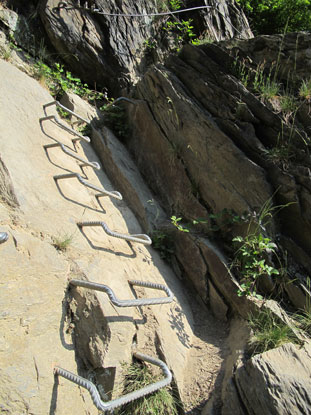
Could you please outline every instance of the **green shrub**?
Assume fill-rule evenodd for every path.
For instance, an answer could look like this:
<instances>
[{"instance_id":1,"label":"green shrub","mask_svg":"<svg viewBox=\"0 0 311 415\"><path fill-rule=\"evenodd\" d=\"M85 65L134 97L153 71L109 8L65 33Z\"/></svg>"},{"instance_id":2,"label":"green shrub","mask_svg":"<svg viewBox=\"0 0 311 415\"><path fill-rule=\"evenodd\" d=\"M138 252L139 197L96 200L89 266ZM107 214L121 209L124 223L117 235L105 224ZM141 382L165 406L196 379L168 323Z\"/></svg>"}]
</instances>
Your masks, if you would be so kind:
<instances>
[{"instance_id":1,"label":"green shrub","mask_svg":"<svg viewBox=\"0 0 311 415\"><path fill-rule=\"evenodd\" d=\"M61 96L65 91L71 91L78 95L91 101L104 98L104 94L90 89L87 84L82 82L79 78L73 76L71 72L64 69L64 66L58 63L56 63L52 66L47 65L47 64L40 60L35 63L34 69L34 77L46 85L52 95L57 98Z\"/></svg>"},{"instance_id":2,"label":"green shrub","mask_svg":"<svg viewBox=\"0 0 311 415\"><path fill-rule=\"evenodd\" d=\"M269 276L278 275L279 271L275 268L267 263L266 255L275 252L276 245L270 238L262 236L262 233L252 233L254 234L249 234L244 237L240 236L233 238L233 242L237 242L240 246L236 253L233 264L237 269L240 276L240 284L242 289L238 291L238 296L247 295L255 296L261 298L256 291L256 283L261 276Z\"/></svg>"},{"instance_id":3,"label":"green shrub","mask_svg":"<svg viewBox=\"0 0 311 415\"><path fill-rule=\"evenodd\" d=\"M299 31L311 31L311 0L237 0L244 10L250 21L251 27L255 34L270 34Z\"/></svg>"}]
</instances>

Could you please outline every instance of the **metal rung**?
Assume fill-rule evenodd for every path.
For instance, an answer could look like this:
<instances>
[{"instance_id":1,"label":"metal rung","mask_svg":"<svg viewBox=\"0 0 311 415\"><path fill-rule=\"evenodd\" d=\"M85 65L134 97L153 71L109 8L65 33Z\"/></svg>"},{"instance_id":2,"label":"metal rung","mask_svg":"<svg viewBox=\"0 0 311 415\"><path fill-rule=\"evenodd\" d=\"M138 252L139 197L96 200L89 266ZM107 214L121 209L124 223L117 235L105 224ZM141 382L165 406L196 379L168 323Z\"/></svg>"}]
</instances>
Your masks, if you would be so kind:
<instances>
[{"instance_id":1,"label":"metal rung","mask_svg":"<svg viewBox=\"0 0 311 415\"><path fill-rule=\"evenodd\" d=\"M59 142L51 144L45 145L44 144L44 148L48 148L59 147L61 148L63 152L79 161L83 163L81 166L89 166L97 170L100 170L101 168L100 166L96 161L90 162L82 158L71 151L63 144Z\"/></svg>"},{"instance_id":2,"label":"metal rung","mask_svg":"<svg viewBox=\"0 0 311 415\"><path fill-rule=\"evenodd\" d=\"M43 105L43 107L44 109L50 106L54 105L59 107L63 109L67 112L86 123L90 125L90 121L85 119L73 111L61 104L59 101L56 100L49 103Z\"/></svg>"},{"instance_id":3,"label":"metal rung","mask_svg":"<svg viewBox=\"0 0 311 415\"><path fill-rule=\"evenodd\" d=\"M54 115L49 115L51 116L46 116L39 119L40 123L43 121L48 120L53 120L64 129L72 134L77 136L78 138L75 139L75 141L81 139L89 143L90 143L91 140L90 139L88 136L84 136L73 129L69 127L65 124L61 122L61 121L58 117Z\"/></svg>"},{"instance_id":4,"label":"metal rung","mask_svg":"<svg viewBox=\"0 0 311 415\"><path fill-rule=\"evenodd\" d=\"M140 243L145 245L149 245L153 244L151 239L148 235L142 234L126 235L115 232L110 230L106 224L105 222L99 221L87 221L85 222L78 222L77 225L81 228L85 226L101 226L108 235L118 238L133 242Z\"/></svg>"},{"instance_id":5,"label":"metal rung","mask_svg":"<svg viewBox=\"0 0 311 415\"><path fill-rule=\"evenodd\" d=\"M66 174L58 175L53 176L54 180L76 177L83 185L99 192L99 194L96 194L96 197L102 196L106 195L117 199L122 201L122 196L119 192L115 191L108 191L103 188L98 187L88 182L82 178L80 174L76 173L70 173Z\"/></svg>"},{"instance_id":6,"label":"metal rung","mask_svg":"<svg viewBox=\"0 0 311 415\"><path fill-rule=\"evenodd\" d=\"M134 105L137 105L136 102L126 97L122 97L122 96L116 99L112 102L108 104L105 108L106 109L111 106L115 105L117 102L124 101L128 102Z\"/></svg>"},{"instance_id":7,"label":"metal rung","mask_svg":"<svg viewBox=\"0 0 311 415\"><path fill-rule=\"evenodd\" d=\"M173 300L173 294L170 289L166 286L161 284L149 282L133 280L128 281L129 284L133 286L140 286L153 289L157 289L163 291L167 294L167 297L151 298L139 299L125 300L121 300L117 299L114 293L111 288L106 285L82 280L73 279L68 282L72 285L86 288L107 293L110 300L115 306L120 307L131 307L151 305L171 303Z\"/></svg>"},{"instance_id":8,"label":"metal rung","mask_svg":"<svg viewBox=\"0 0 311 415\"><path fill-rule=\"evenodd\" d=\"M153 357L148 356L134 351L133 356L141 360L148 362L161 368L165 378L152 384L146 386L136 391L132 392L113 400L107 402L103 402L95 385L90 381L84 378L57 366L54 369L54 374L63 377L72 382L88 390L90 394L94 404L98 410L105 412L112 412L116 408L147 395L148 395L170 384L172 380L172 375L166 364L162 361Z\"/></svg>"}]
</instances>

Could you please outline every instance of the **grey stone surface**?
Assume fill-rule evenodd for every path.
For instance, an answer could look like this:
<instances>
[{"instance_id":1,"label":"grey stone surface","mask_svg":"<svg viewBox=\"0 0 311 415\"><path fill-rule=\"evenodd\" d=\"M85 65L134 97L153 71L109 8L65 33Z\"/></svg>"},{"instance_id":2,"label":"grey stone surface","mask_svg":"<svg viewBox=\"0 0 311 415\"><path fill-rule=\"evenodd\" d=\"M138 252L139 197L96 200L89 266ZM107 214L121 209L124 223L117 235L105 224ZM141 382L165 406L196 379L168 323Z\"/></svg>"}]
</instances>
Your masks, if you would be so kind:
<instances>
[{"instance_id":1,"label":"grey stone surface","mask_svg":"<svg viewBox=\"0 0 311 415\"><path fill-rule=\"evenodd\" d=\"M245 365L238 367L235 377L239 393L249 414L258 414L268 413L272 415L286 414L311 414L311 403L309 391L310 387L311 359L311 347L309 343L300 348L290 343L251 358Z\"/></svg>"}]
</instances>

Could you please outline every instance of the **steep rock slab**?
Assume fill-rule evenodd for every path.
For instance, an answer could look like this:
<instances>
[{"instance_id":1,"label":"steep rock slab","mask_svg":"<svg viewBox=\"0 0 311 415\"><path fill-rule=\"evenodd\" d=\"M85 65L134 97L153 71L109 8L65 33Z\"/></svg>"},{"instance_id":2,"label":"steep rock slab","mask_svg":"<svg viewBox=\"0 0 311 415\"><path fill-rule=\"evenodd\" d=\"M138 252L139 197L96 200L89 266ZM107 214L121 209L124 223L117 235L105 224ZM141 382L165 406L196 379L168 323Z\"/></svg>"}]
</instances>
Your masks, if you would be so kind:
<instances>
[{"instance_id":1,"label":"steep rock slab","mask_svg":"<svg viewBox=\"0 0 311 415\"><path fill-rule=\"evenodd\" d=\"M289 343L278 348L254 357L237 369L235 376L236 383L240 396L244 403L248 413L256 415L267 413L273 415L286 414L310 414L311 401L310 397L311 353L311 347L308 342L303 348L299 349L294 345ZM231 413L234 413L234 407Z\"/></svg>"},{"instance_id":2,"label":"steep rock slab","mask_svg":"<svg viewBox=\"0 0 311 415\"><path fill-rule=\"evenodd\" d=\"M22 221L15 220L15 226L10 219L5 220L5 211L1 211L1 229L9 232L10 238L1 248L0 264L2 271L0 301L1 306L0 325L0 412L15 415L30 413L44 415L50 412L54 414L76 413L97 415L97 412L88 393L73 387L67 382L62 380L58 383L53 374L53 368L55 364L65 365L69 371L76 372L75 352L70 336L66 334L67 325L66 318L66 306L62 307L62 303L67 284L68 263L51 245L48 240L25 226Z\"/></svg>"},{"instance_id":3,"label":"steep rock slab","mask_svg":"<svg viewBox=\"0 0 311 415\"><path fill-rule=\"evenodd\" d=\"M6 166L6 179L11 176L11 187L21 208L13 210L6 204L0 204L1 229L9 232L10 240L1 246L1 266L3 270L3 286L0 292L3 310L8 309L11 314L1 322L1 331L5 337L1 342L1 403L4 409L15 415L19 415L27 411L42 415L53 411L57 414L95 413L88 392L80 393L79 388L64 379L54 380L53 369L55 363L73 372L98 380L113 387L111 380L124 360L130 361L134 337L137 333L137 349L160 356L172 370L181 396L192 409L194 405L189 396L188 377L190 367L194 377L198 379L203 367L210 384L214 385L222 358L220 352L224 342L217 337L218 326L211 318L208 323L217 334L206 333L213 338L212 344L205 344L197 334L192 310L184 288L152 248L133 244L107 235L99 227L78 229L76 222L87 220L105 220L111 229L124 233L140 233L141 229L135 217L123 201L115 201L105 198L96 199L94 191L85 187L74 178L54 181L52 176L72 172L82 174L91 183L109 190L114 189L104 173L88 167L81 168L78 162L61 151L60 147L43 148L59 139L78 155L90 161L99 161L88 143L71 143L72 136L51 121L39 122L44 113L42 105L53 100L51 96L36 82L6 62L0 61L0 70L5 83L1 83L1 123L6 127L1 130L0 151L1 157ZM98 295L82 289L67 291L70 278L84 278L108 285L123 299L139 296L154 296L147 290L130 290L128 279L135 279L167 284L175 294L174 302L145 310L116 309L104 293ZM57 237L66 237L73 237L65 253L58 253L52 245ZM210 361L199 360L199 353L193 354L199 348L213 357L213 365L209 369ZM210 391L199 389L197 397L205 402ZM47 113L56 113L49 106ZM16 332L20 343L16 346ZM105 376L107 369L113 376Z\"/></svg>"},{"instance_id":4,"label":"steep rock slab","mask_svg":"<svg viewBox=\"0 0 311 415\"><path fill-rule=\"evenodd\" d=\"M279 223L270 222L271 229L282 234L281 239L294 260L302 265L305 269L309 268L309 254L311 250L310 193L311 186L310 159L307 155L308 151L302 138L306 136L308 130L296 132L287 125L279 114L275 112L256 95L246 89L236 76L234 55L230 55L233 51L225 50L225 44L197 46L186 45L177 56L170 56L163 66L158 65L148 71L133 92L133 97L138 98L137 105L128 108L129 121L134 131L127 143L154 192L160 195L163 206L167 212L188 219L208 217L209 213L220 214L226 208L239 212L258 212L265 202L274 194L274 204L287 206L279 212ZM298 41L300 58L309 65L308 33L295 36L276 37L272 44L274 51L281 47L281 59L285 66L286 58L292 63L294 39ZM281 131L284 140L295 143L295 161L283 164L273 161L269 156L270 152L279 147L278 140ZM257 39L238 42L233 53L254 45L254 58L255 62ZM268 38L258 39L259 50L268 50ZM296 272L292 279L303 281ZM291 296L296 304L297 299Z\"/></svg>"},{"instance_id":5,"label":"steep rock slab","mask_svg":"<svg viewBox=\"0 0 311 415\"><path fill-rule=\"evenodd\" d=\"M198 13L192 12L188 12L188 16L193 19L195 27L198 28L200 33L206 33L211 38L217 41L225 39L229 39L234 37L245 38L251 38L253 35L246 17L242 11L237 5L236 2L228 0L203 0L201 3L210 7L207 13L202 11ZM185 3L191 7L192 2L188 0Z\"/></svg>"},{"instance_id":6,"label":"steep rock slab","mask_svg":"<svg viewBox=\"0 0 311 415\"><path fill-rule=\"evenodd\" d=\"M192 93L188 84L187 89L173 73L165 68L159 66L150 69L141 82L137 85L136 96L149 102L129 107L129 118L133 128L133 133L128 143L145 176L153 178L151 184L166 202L166 206L173 213L192 218L204 216L205 206L217 213L228 207L241 213L262 205L272 195L263 170L245 155L217 125L209 113L192 98Z\"/></svg>"},{"instance_id":7,"label":"steep rock slab","mask_svg":"<svg viewBox=\"0 0 311 415\"><path fill-rule=\"evenodd\" d=\"M105 167L109 176L114 182L124 198L134 213L145 232L151 233L157 228L160 223L165 221L166 217L164 212L153 194L145 183L134 162L125 146L117 139L109 129L105 127L101 128L92 127L92 143L102 163Z\"/></svg>"}]
</instances>

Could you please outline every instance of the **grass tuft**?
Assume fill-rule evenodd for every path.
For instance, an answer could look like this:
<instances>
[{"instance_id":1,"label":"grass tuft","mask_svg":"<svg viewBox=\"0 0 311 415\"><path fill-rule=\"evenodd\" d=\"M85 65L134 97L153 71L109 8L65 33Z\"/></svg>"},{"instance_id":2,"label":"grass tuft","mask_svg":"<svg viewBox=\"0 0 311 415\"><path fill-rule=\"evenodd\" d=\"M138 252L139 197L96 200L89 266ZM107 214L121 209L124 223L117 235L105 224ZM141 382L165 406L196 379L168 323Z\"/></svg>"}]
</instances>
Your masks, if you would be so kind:
<instances>
[{"instance_id":1,"label":"grass tuft","mask_svg":"<svg viewBox=\"0 0 311 415\"><path fill-rule=\"evenodd\" d=\"M290 342L297 343L297 339L290 327L280 320L271 310L264 309L255 314L250 314L248 323L254 333L253 337L250 341L250 346L252 354L253 355L265 352L269 350L280 346L283 344Z\"/></svg>"},{"instance_id":2,"label":"grass tuft","mask_svg":"<svg viewBox=\"0 0 311 415\"><path fill-rule=\"evenodd\" d=\"M178 413L175 400L169 387L165 387L151 394L127 404L116 411L114 415L177 415ZM131 364L124 364L123 368L125 375L123 394L126 394L135 391L159 380L161 377L152 373L145 364L138 363Z\"/></svg>"},{"instance_id":3,"label":"grass tuft","mask_svg":"<svg viewBox=\"0 0 311 415\"><path fill-rule=\"evenodd\" d=\"M68 248L72 242L73 238L73 235L71 235L65 234L65 235L58 237L54 237L53 240L53 244L52 244L58 251L65 252Z\"/></svg>"},{"instance_id":4,"label":"grass tuft","mask_svg":"<svg viewBox=\"0 0 311 415\"><path fill-rule=\"evenodd\" d=\"M311 99L311 78L307 79L309 80L303 80L299 90L299 93L300 97L306 100L310 101Z\"/></svg>"}]
</instances>

